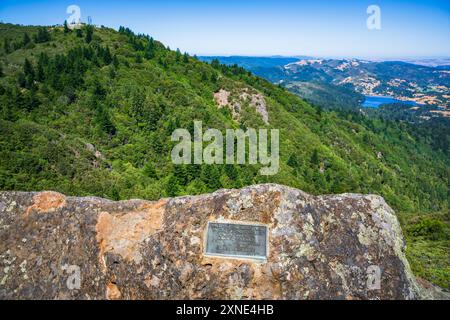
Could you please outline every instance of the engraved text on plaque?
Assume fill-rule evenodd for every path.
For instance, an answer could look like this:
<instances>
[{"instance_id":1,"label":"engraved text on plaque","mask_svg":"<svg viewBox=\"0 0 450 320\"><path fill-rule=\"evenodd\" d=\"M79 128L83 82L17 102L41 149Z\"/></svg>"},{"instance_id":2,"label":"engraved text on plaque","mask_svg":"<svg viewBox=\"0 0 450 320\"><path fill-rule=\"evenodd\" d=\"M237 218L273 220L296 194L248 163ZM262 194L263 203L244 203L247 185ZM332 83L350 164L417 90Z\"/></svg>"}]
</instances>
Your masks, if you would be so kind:
<instances>
[{"instance_id":1,"label":"engraved text on plaque","mask_svg":"<svg viewBox=\"0 0 450 320\"><path fill-rule=\"evenodd\" d=\"M268 230L267 226L262 225L219 222L209 222L208 224L206 238L206 255L222 256L239 257L244 258L263 259L267 259L267 250Z\"/></svg>"}]
</instances>

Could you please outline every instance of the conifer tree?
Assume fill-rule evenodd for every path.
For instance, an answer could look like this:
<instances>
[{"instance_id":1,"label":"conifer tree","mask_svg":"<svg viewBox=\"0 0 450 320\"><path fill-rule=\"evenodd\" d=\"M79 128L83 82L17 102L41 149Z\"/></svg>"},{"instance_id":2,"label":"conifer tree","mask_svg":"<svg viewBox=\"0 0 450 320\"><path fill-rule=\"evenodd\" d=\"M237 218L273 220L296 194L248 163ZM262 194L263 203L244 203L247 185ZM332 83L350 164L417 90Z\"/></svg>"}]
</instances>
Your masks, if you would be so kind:
<instances>
[{"instance_id":1,"label":"conifer tree","mask_svg":"<svg viewBox=\"0 0 450 320\"><path fill-rule=\"evenodd\" d=\"M155 47L154 45L154 41L151 37L145 49L145 51L144 55L146 59L151 59L153 58L155 54L154 51Z\"/></svg>"},{"instance_id":2,"label":"conifer tree","mask_svg":"<svg viewBox=\"0 0 450 320\"><path fill-rule=\"evenodd\" d=\"M95 120L101 129L101 130L110 135L114 135L116 130L110 118L110 116L107 108L102 105L101 105L97 107L97 108Z\"/></svg>"},{"instance_id":3,"label":"conifer tree","mask_svg":"<svg viewBox=\"0 0 450 320\"><path fill-rule=\"evenodd\" d=\"M180 61L181 57L181 53L179 49L177 49L176 52L176 60L177 62Z\"/></svg>"},{"instance_id":4,"label":"conifer tree","mask_svg":"<svg viewBox=\"0 0 450 320\"><path fill-rule=\"evenodd\" d=\"M28 59L25 59L23 70L26 77L30 77L28 76L34 77L34 72L33 67L31 63Z\"/></svg>"},{"instance_id":5,"label":"conifer tree","mask_svg":"<svg viewBox=\"0 0 450 320\"><path fill-rule=\"evenodd\" d=\"M6 38L4 39L3 48L6 54L10 53L11 51L10 43L8 38Z\"/></svg>"},{"instance_id":6,"label":"conifer tree","mask_svg":"<svg viewBox=\"0 0 450 320\"><path fill-rule=\"evenodd\" d=\"M64 33L66 34L70 32L70 30L67 23L67 20L65 20L64 23Z\"/></svg>"},{"instance_id":7,"label":"conifer tree","mask_svg":"<svg viewBox=\"0 0 450 320\"><path fill-rule=\"evenodd\" d=\"M311 164L316 165L320 164L319 163L319 155L317 149L314 149L311 157Z\"/></svg>"},{"instance_id":8,"label":"conifer tree","mask_svg":"<svg viewBox=\"0 0 450 320\"><path fill-rule=\"evenodd\" d=\"M37 43L43 43L47 42L51 40L51 37L49 32L46 27L42 27L38 29L38 33L34 36L36 44Z\"/></svg>"},{"instance_id":9,"label":"conifer tree","mask_svg":"<svg viewBox=\"0 0 450 320\"><path fill-rule=\"evenodd\" d=\"M17 77L17 81L19 86L23 88L26 87L27 83L26 78L23 72L19 72L18 76Z\"/></svg>"},{"instance_id":10,"label":"conifer tree","mask_svg":"<svg viewBox=\"0 0 450 320\"><path fill-rule=\"evenodd\" d=\"M180 189L180 187L178 184L177 178L172 174L169 178L167 183L166 190L168 196L173 197L177 195Z\"/></svg>"},{"instance_id":11,"label":"conifer tree","mask_svg":"<svg viewBox=\"0 0 450 320\"><path fill-rule=\"evenodd\" d=\"M120 63L117 57L117 55L114 55L113 58L113 64L115 68L118 68L119 67L119 63Z\"/></svg>"},{"instance_id":12,"label":"conifer tree","mask_svg":"<svg viewBox=\"0 0 450 320\"><path fill-rule=\"evenodd\" d=\"M108 65L112 62L112 58L110 50L108 46L104 49L103 54L103 60L106 65Z\"/></svg>"},{"instance_id":13,"label":"conifer tree","mask_svg":"<svg viewBox=\"0 0 450 320\"><path fill-rule=\"evenodd\" d=\"M216 69L218 69L220 67L220 63L218 59L217 60L216 58L211 61L211 66Z\"/></svg>"},{"instance_id":14,"label":"conifer tree","mask_svg":"<svg viewBox=\"0 0 450 320\"><path fill-rule=\"evenodd\" d=\"M287 162L287 164L291 167L295 169L299 167L299 163L295 154L291 154Z\"/></svg>"},{"instance_id":15,"label":"conifer tree","mask_svg":"<svg viewBox=\"0 0 450 320\"><path fill-rule=\"evenodd\" d=\"M29 88L32 87L35 79L35 72L33 66L29 60L27 59L25 59L25 64L24 62L23 70L25 81L25 86Z\"/></svg>"},{"instance_id":16,"label":"conifer tree","mask_svg":"<svg viewBox=\"0 0 450 320\"><path fill-rule=\"evenodd\" d=\"M91 25L87 25L85 28L86 35L85 38L86 43L90 44L93 38L94 27Z\"/></svg>"},{"instance_id":17,"label":"conifer tree","mask_svg":"<svg viewBox=\"0 0 450 320\"><path fill-rule=\"evenodd\" d=\"M25 32L23 36L22 45L24 47L30 43L31 41L30 37L29 37L28 33Z\"/></svg>"}]
</instances>

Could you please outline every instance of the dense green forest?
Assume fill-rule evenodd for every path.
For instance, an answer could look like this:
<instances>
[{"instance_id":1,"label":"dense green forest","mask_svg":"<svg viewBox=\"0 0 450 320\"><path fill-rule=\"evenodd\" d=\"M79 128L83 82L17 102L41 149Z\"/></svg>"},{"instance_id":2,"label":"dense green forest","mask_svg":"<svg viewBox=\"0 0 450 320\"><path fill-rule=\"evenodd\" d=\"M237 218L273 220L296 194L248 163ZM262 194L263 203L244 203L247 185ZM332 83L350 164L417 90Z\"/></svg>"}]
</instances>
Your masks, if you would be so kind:
<instances>
[{"instance_id":1,"label":"dense green forest","mask_svg":"<svg viewBox=\"0 0 450 320\"><path fill-rule=\"evenodd\" d=\"M331 84L317 82L305 82L297 81L295 82L289 82L284 85L289 91L296 94L312 104L321 107L326 110L344 111L349 110L358 111L361 107L361 105L365 98L362 94L357 93L353 88L348 88L344 86L339 86Z\"/></svg>"},{"instance_id":2,"label":"dense green forest","mask_svg":"<svg viewBox=\"0 0 450 320\"><path fill-rule=\"evenodd\" d=\"M252 74L240 67L223 65L214 60L209 64L178 50L171 50L147 35L137 35L123 26L117 31L104 27L84 26L76 31L63 27L26 27L0 23L0 190L54 190L70 195L93 195L114 199L142 198L149 199L188 194L199 194L223 188L238 188L250 184L272 182L292 186L314 194L351 192L380 194L399 213L410 245L408 254L416 273L446 288L450 284L448 208L449 144L436 143L426 130L418 132L409 124L376 117L370 118L351 112L334 112L315 107L288 91ZM176 128L193 129L193 120L202 120L204 128L275 128L280 130L280 170L275 176L260 176L256 165L173 165L169 155L174 144L169 137ZM237 93L247 89L263 94L270 119L267 125L249 103L244 103L239 121L233 118L230 110L216 106L213 94L221 89Z\"/></svg>"}]
</instances>

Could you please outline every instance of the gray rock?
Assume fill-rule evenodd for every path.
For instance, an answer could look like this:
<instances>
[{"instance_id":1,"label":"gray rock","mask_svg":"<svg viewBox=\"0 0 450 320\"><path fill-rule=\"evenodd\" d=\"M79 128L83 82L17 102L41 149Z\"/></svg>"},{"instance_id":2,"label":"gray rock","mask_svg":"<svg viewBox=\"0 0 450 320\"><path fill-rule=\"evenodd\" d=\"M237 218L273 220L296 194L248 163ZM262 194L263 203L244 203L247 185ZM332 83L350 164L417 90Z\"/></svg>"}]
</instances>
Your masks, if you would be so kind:
<instances>
[{"instance_id":1,"label":"gray rock","mask_svg":"<svg viewBox=\"0 0 450 320\"><path fill-rule=\"evenodd\" d=\"M320 196L313 196L298 190L274 184L252 186L238 190L220 190L211 194L165 199L156 202L135 200L117 202L93 197L83 198L69 197L53 192L0 192L0 299L14 299L410 299L431 298L436 297L417 282L411 272L404 253L404 242L399 224L393 211L380 196L351 194ZM268 253L267 260L238 259L230 257L213 257L204 255L204 238L208 221L228 221L264 224L269 230Z\"/></svg>"}]
</instances>

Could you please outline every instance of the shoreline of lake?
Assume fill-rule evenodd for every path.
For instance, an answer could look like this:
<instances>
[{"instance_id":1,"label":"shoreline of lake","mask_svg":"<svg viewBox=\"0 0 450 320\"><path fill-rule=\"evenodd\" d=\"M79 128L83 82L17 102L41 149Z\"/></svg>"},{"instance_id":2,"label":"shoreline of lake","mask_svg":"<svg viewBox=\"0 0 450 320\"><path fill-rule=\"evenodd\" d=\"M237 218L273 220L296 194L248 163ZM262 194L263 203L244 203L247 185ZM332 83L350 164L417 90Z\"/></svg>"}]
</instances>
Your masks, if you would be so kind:
<instances>
[{"instance_id":1,"label":"shoreline of lake","mask_svg":"<svg viewBox=\"0 0 450 320\"><path fill-rule=\"evenodd\" d=\"M401 100L388 96L365 96L365 99L361 105L362 107L369 108L379 108L380 106L381 105L386 104L397 103L401 103L413 106L419 106L419 104L414 101L409 101Z\"/></svg>"}]
</instances>

